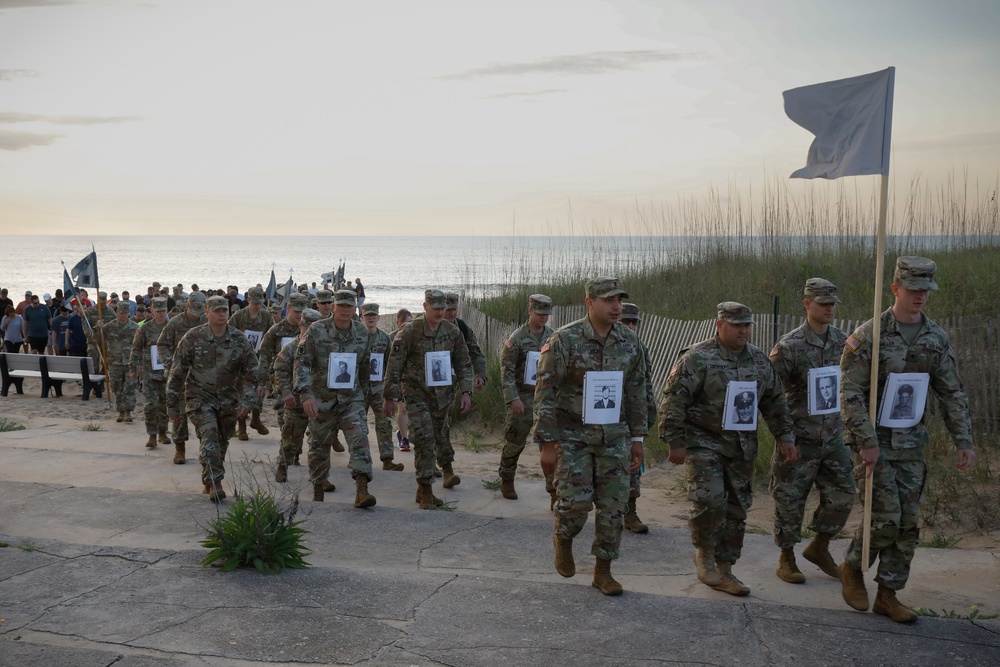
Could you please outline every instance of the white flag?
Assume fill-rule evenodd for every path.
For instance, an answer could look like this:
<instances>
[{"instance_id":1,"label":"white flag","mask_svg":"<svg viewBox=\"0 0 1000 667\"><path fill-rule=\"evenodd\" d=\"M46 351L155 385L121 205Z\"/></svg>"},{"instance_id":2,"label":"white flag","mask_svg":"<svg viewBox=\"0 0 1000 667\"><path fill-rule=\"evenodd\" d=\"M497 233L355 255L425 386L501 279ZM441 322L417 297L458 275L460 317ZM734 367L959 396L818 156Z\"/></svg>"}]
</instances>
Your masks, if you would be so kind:
<instances>
[{"instance_id":1,"label":"white flag","mask_svg":"<svg viewBox=\"0 0 1000 667\"><path fill-rule=\"evenodd\" d=\"M807 166L792 173L791 178L819 178L836 179L844 176L881 174L888 176L891 136L892 108L894 84L894 66L885 70L860 76L796 88L783 92L785 111L791 120L814 134L816 138L808 149Z\"/></svg>"}]
</instances>

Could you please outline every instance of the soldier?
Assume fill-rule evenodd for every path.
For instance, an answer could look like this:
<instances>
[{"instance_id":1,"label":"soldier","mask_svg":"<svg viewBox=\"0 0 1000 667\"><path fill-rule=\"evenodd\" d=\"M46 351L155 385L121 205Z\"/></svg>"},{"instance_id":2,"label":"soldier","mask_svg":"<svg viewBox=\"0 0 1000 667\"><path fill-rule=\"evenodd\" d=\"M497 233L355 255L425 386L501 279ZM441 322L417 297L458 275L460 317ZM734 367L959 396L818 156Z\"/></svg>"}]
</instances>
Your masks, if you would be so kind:
<instances>
[{"instance_id":1,"label":"soldier","mask_svg":"<svg viewBox=\"0 0 1000 667\"><path fill-rule=\"evenodd\" d=\"M837 376L825 375L813 382L815 397L812 409L809 402L811 369L838 367L847 334L831 325L839 299L835 284L821 278L811 278L805 282L803 303L807 320L799 327L780 338L769 354L770 360L783 384L800 458L793 463L785 463L775 450L771 463L771 491L775 504L774 541L781 551L776 575L787 583L804 583L805 577L796 564L794 546L800 542L806 501L813 485L819 490L820 501L809 526L816 536L803 551L803 556L830 576L839 579L839 568L829 552L829 541L842 530L853 508L855 489L850 451L844 443L843 424L839 411L828 411L835 408Z\"/></svg>"},{"instance_id":2,"label":"soldier","mask_svg":"<svg viewBox=\"0 0 1000 667\"><path fill-rule=\"evenodd\" d=\"M264 335L258 350L259 364L259 370L260 394L276 398L273 406L277 414L279 428L283 428L284 412L284 402L278 398L278 392L274 385L273 366L275 357L285 344L299 335L299 327L302 311L308 307L308 297L293 291L288 297L286 313L286 317L269 328Z\"/></svg>"},{"instance_id":3,"label":"soldier","mask_svg":"<svg viewBox=\"0 0 1000 667\"><path fill-rule=\"evenodd\" d=\"M585 289L588 316L557 329L541 348L534 399L535 426L534 439L540 446L542 472L553 476L558 497L554 524L555 568L562 577L573 577L576 571L572 548L573 540L586 523L591 508L596 506L595 531L591 552L597 558L592 585L606 595L621 595L622 587L611 575L610 565L619 555L622 526L628 495L628 472L641 466L643 455L642 442L647 432L644 364L636 335L620 322L622 300L628 296L618 278L599 276L587 282ZM592 391L615 384L616 409L583 410L594 402ZM618 373L620 385L608 379Z\"/></svg>"},{"instance_id":4,"label":"soldier","mask_svg":"<svg viewBox=\"0 0 1000 667\"><path fill-rule=\"evenodd\" d=\"M238 310L230 317L229 324L242 332L257 332L252 335L254 341L260 341L263 335L272 325L272 319L270 315L263 307L265 297L263 289L259 287L250 288L248 293L249 303L246 307ZM257 431L260 435L267 435L270 431L260 420L261 411L263 406L261 396L254 407L251 414L250 427ZM238 420L238 431L237 436L240 441L249 441L246 418Z\"/></svg>"},{"instance_id":5,"label":"soldier","mask_svg":"<svg viewBox=\"0 0 1000 667\"><path fill-rule=\"evenodd\" d=\"M472 371L468 348L459 328L444 320L446 297L440 290L427 289L423 303L424 315L404 325L393 338L392 349L386 369L383 408L385 414L391 417L395 411L395 400L405 398L414 450L414 462L418 487L416 499L422 510L441 506L444 502L433 495L434 463L441 458L436 449L453 450L448 439L448 415L455 400L456 380L461 395L461 409L465 414L471 409ZM427 381L431 360L443 358L448 360L456 375L449 373L443 384ZM445 476L444 485L448 489L460 482L449 461L443 467Z\"/></svg>"},{"instance_id":6,"label":"soldier","mask_svg":"<svg viewBox=\"0 0 1000 667\"><path fill-rule=\"evenodd\" d=\"M134 382L140 379L144 398L144 418L148 439L145 446L152 449L158 444L167 444L171 441L167 435L168 420L166 410L166 377L162 363L157 355L157 368L153 368L152 352L157 348L157 341L167 323L166 313L167 309L166 299L159 297L153 299L152 307L153 319L139 326L133 340L130 359L131 377Z\"/></svg>"},{"instance_id":7,"label":"soldier","mask_svg":"<svg viewBox=\"0 0 1000 667\"><path fill-rule=\"evenodd\" d=\"M737 419L726 419L729 382L753 382L759 399L758 406L776 440L776 446L786 463L793 463L798 456L782 382L763 351L749 343L752 321L752 309L735 301L718 304L717 335L683 350L667 377L658 409L660 438L670 446L669 461L675 464L685 463L692 511L689 523L698 578L705 585L733 595L748 595L750 590L732 573L732 567L741 555L747 513L753 501L751 486L754 460L758 450L756 427L726 428Z\"/></svg>"},{"instance_id":8,"label":"soldier","mask_svg":"<svg viewBox=\"0 0 1000 667\"><path fill-rule=\"evenodd\" d=\"M181 338L173 355L167 385L168 417L175 423L184 419L179 410L186 404L187 415L195 426L200 443L199 460L202 466L203 492L215 503L227 497L221 485L225 475L224 463L230 436L237 419L250 413L256 399L257 365L253 347L244 334L228 324L230 305L224 296L209 297L207 324L196 326ZM193 294L187 299L190 305Z\"/></svg>"},{"instance_id":9,"label":"soldier","mask_svg":"<svg viewBox=\"0 0 1000 667\"><path fill-rule=\"evenodd\" d=\"M302 451L303 439L308 423L308 419L303 411L300 403L293 391L293 366L298 347L308 328L314 323L323 318L318 310L306 308L302 313L300 320L300 335L286 343L276 357L272 366L277 392L284 404L285 416L281 431L281 440L275 473L275 482L287 482L287 465L300 465L300 456Z\"/></svg>"},{"instance_id":10,"label":"soldier","mask_svg":"<svg viewBox=\"0 0 1000 667\"><path fill-rule=\"evenodd\" d=\"M107 355L110 388L116 399L116 409L120 412L116 422L132 423L131 411L135 409L135 386L129 370L129 354L138 326L129 319L127 306L123 305L119 308L110 308L116 315L114 320L107 323L103 320L96 321L95 328L90 332L93 339L103 332Z\"/></svg>"},{"instance_id":11,"label":"soldier","mask_svg":"<svg viewBox=\"0 0 1000 667\"><path fill-rule=\"evenodd\" d=\"M98 302L86 308L85 315L91 330L88 334L87 354L92 358L96 373L104 373L104 354L103 350L106 346L104 335L97 326L98 321L109 323L116 319L116 312L107 306L107 292L99 291L98 296Z\"/></svg>"},{"instance_id":12,"label":"soldier","mask_svg":"<svg viewBox=\"0 0 1000 667\"><path fill-rule=\"evenodd\" d=\"M206 296L200 292L192 292L187 299L185 309L182 315L169 320L157 340L159 358L164 367L164 375L169 378L174 353L181 339L187 332L200 325L208 322L205 312ZM184 404L185 398L183 392L177 397L180 402L177 413L178 419L171 419L173 441L175 445L174 464L185 464L185 448L189 435L186 416L188 412Z\"/></svg>"},{"instance_id":13,"label":"soldier","mask_svg":"<svg viewBox=\"0 0 1000 667\"><path fill-rule=\"evenodd\" d=\"M327 319L332 316L334 299L333 292L327 289L317 290L315 299L316 303L316 309L321 315L321 319Z\"/></svg>"},{"instance_id":14,"label":"soldier","mask_svg":"<svg viewBox=\"0 0 1000 667\"><path fill-rule=\"evenodd\" d=\"M384 370L391 342L388 334L378 328L379 314L379 303L367 302L360 306L363 322L368 332L369 344L371 353L370 362L371 375L364 403L365 411L371 410L374 415L376 436L381 460L385 471L402 471L405 466L401 463L394 463L394 448L392 442L392 423L383 410Z\"/></svg>"},{"instance_id":15,"label":"soldier","mask_svg":"<svg viewBox=\"0 0 1000 667\"><path fill-rule=\"evenodd\" d=\"M460 297L457 292L445 292L446 308L444 314L444 319L459 328L467 345L474 375L473 388L478 391L485 386L487 375L486 357L479 344L474 331L462 320L457 317L457 311ZM437 450L437 463L441 470L435 470L435 476L441 477L446 466L450 468L454 462L455 454L451 441L450 432L450 423L451 413L449 412L445 426L446 430L444 436L445 446L439 446ZM459 484L461 480L457 475L452 474L443 480L443 486L448 489ZM434 375L442 371L441 367L437 366L432 369Z\"/></svg>"},{"instance_id":16,"label":"soldier","mask_svg":"<svg viewBox=\"0 0 1000 667\"><path fill-rule=\"evenodd\" d=\"M857 450L873 483L869 564L878 559L878 590L872 611L898 622L917 621L917 615L898 601L895 593L906 586L913 554L919 541L919 505L926 481L924 449L930 439L925 426L926 412L918 423L908 428L876 427L869 418L869 394L871 379L871 345L873 324L871 320L859 327L846 341L841 364L843 375L841 406L848 444ZM945 331L923 314L930 291L939 289L935 281L936 264L927 258L904 256L897 259L893 285L894 305L881 314L879 325L880 344L878 374L879 401L893 401L884 389L892 373L921 373L939 399L945 423L957 447L957 468L963 470L970 468L975 460L968 400L959 377L955 355ZM840 569L843 599L854 609L865 611L870 606L861 570L863 526L859 526ZM860 465L855 474L860 483L862 469Z\"/></svg>"},{"instance_id":17,"label":"soldier","mask_svg":"<svg viewBox=\"0 0 1000 667\"><path fill-rule=\"evenodd\" d=\"M550 297L540 294L534 294L529 297L527 322L512 333L504 343L500 351L501 379L504 397L507 407L504 431L505 442L498 471L501 481L501 494L505 499L518 499L514 484L518 460L524 448L533 420L533 401L537 380L537 367L540 349L553 332L547 324L552 311L552 301ZM551 497L550 510L554 506L556 495L551 474L545 476L546 488Z\"/></svg>"},{"instance_id":18,"label":"soldier","mask_svg":"<svg viewBox=\"0 0 1000 667\"><path fill-rule=\"evenodd\" d=\"M642 468L630 471L630 487L628 509L624 517L624 527L631 532L638 534L648 533L648 526L641 521L637 514L636 503L641 494L641 482ZM645 366L647 428L653 428L656 423L656 405L652 383L652 365L650 353L646 345L640 339L639 346L642 353ZM622 303L621 322L638 335L638 328L641 321L640 309L635 303Z\"/></svg>"},{"instance_id":19,"label":"soldier","mask_svg":"<svg viewBox=\"0 0 1000 667\"><path fill-rule=\"evenodd\" d=\"M296 354L293 369L294 389L309 420L309 454L310 481L314 489L314 501L322 502L327 489L330 464L330 450L337 428L343 431L349 444L351 473L356 483L355 508L368 508L376 505L376 498L368 492L368 485L373 477L364 400L365 392L369 383L369 337L365 326L353 319L357 309L356 294L353 290L338 290L334 296L334 314L331 319L318 321L307 330ZM355 370L349 387L331 388L338 381L330 382L332 357L335 353L353 361Z\"/></svg>"}]
</instances>

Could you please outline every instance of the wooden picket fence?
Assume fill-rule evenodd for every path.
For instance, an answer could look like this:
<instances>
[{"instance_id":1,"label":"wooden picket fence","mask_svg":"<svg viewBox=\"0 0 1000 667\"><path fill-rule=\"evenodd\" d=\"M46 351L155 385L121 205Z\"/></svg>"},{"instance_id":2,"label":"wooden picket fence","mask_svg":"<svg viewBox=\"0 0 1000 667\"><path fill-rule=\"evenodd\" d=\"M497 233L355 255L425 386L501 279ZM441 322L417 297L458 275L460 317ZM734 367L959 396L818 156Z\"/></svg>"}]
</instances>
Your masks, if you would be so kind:
<instances>
[{"instance_id":1,"label":"wooden picket fence","mask_svg":"<svg viewBox=\"0 0 1000 667\"><path fill-rule=\"evenodd\" d=\"M975 436L1000 434L1000 336L998 332L1000 320L995 316L953 318L937 321L948 333L957 358L959 368L969 399ZM652 362L652 379L654 387L662 387L670 368L682 350L715 334L715 319L695 320L679 320L644 314L638 334L649 350ZM504 323L464 303L459 314L475 332L484 350L497 352L508 336L520 323ZM768 352L779 337L803 324L805 316L755 314L751 342ZM555 329L587 315L585 306L554 306L550 324ZM832 324L849 334L861 324L863 320L835 320Z\"/></svg>"}]
</instances>

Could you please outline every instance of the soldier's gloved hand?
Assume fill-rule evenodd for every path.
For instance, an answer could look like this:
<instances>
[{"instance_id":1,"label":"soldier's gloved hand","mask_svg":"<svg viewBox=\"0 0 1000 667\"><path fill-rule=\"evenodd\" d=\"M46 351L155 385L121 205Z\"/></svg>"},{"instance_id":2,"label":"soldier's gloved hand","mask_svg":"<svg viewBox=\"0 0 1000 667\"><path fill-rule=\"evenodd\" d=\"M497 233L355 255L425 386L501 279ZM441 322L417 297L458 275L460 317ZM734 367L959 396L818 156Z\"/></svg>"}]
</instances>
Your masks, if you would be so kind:
<instances>
[{"instance_id":1,"label":"soldier's gloved hand","mask_svg":"<svg viewBox=\"0 0 1000 667\"><path fill-rule=\"evenodd\" d=\"M304 412L308 417L313 418L318 417L318 411L316 405L316 401L313 397L302 401L302 407Z\"/></svg>"},{"instance_id":2,"label":"soldier's gloved hand","mask_svg":"<svg viewBox=\"0 0 1000 667\"><path fill-rule=\"evenodd\" d=\"M546 443L542 443L542 446L540 456L540 465L545 475L550 476L554 475L556 466L556 454L555 443L551 442Z\"/></svg>"},{"instance_id":3,"label":"soldier's gloved hand","mask_svg":"<svg viewBox=\"0 0 1000 667\"><path fill-rule=\"evenodd\" d=\"M285 396L283 401L285 406L288 408L292 408L296 407L297 403L297 398L292 394L288 394L290 395Z\"/></svg>"},{"instance_id":4,"label":"soldier's gloved hand","mask_svg":"<svg viewBox=\"0 0 1000 667\"><path fill-rule=\"evenodd\" d=\"M520 399L516 399L510 402L511 409L513 414L518 415L522 415L524 412L524 403Z\"/></svg>"},{"instance_id":5,"label":"soldier's gloved hand","mask_svg":"<svg viewBox=\"0 0 1000 667\"><path fill-rule=\"evenodd\" d=\"M973 465L975 458L975 453L973 449L958 449L957 468L961 470L965 470L969 468Z\"/></svg>"},{"instance_id":6,"label":"soldier's gloved hand","mask_svg":"<svg viewBox=\"0 0 1000 667\"><path fill-rule=\"evenodd\" d=\"M394 416L396 411L396 406L394 401L390 399L384 399L383 404L383 411L386 416L390 418Z\"/></svg>"},{"instance_id":7,"label":"soldier's gloved hand","mask_svg":"<svg viewBox=\"0 0 1000 667\"><path fill-rule=\"evenodd\" d=\"M675 465L679 465L684 463L686 459L686 448L681 447L679 448L671 448L668 456L668 460Z\"/></svg>"},{"instance_id":8,"label":"soldier's gloved hand","mask_svg":"<svg viewBox=\"0 0 1000 667\"><path fill-rule=\"evenodd\" d=\"M880 450L878 446L868 448L860 448L860 456L867 468L866 473L866 477L871 477L873 473L874 467L880 455Z\"/></svg>"},{"instance_id":9,"label":"soldier's gloved hand","mask_svg":"<svg viewBox=\"0 0 1000 667\"><path fill-rule=\"evenodd\" d=\"M788 464L793 463L799 459L799 449L794 443L778 442L779 452L783 459L784 463Z\"/></svg>"},{"instance_id":10,"label":"soldier's gloved hand","mask_svg":"<svg viewBox=\"0 0 1000 667\"><path fill-rule=\"evenodd\" d=\"M472 405L471 400L471 395L467 393L463 393L461 400L461 409L463 414L468 413L471 409Z\"/></svg>"}]
</instances>

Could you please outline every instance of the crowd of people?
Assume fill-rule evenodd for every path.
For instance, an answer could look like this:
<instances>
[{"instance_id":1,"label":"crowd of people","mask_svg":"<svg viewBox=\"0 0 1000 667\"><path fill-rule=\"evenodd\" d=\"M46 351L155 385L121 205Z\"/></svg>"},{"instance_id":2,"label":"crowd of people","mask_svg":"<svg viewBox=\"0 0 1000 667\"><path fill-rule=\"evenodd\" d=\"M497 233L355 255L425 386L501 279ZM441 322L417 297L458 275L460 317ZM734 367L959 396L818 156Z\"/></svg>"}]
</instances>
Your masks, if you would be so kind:
<instances>
[{"instance_id":1,"label":"crowd of people","mask_svg":"<svg viewBox=\"0 0 1000 667\"><path fill-rule=\"evenodd\" d=\"M794 554L801 539L807 497L815 487L821 499L808 527L814 536L801 555L839 583L846 604L909 623L918 617L895 597L906 584L919 535L919 501L926 479L924 402L930 392L937 396L958 451L957 466L966 470L975 461L968 404L946 333L922 312L936 286L934 262L922 257L900 257L895 265L893 306L849 335L831 325L839 299L836 286L823 278L809 278L802 291L806 322L777 341L769 354L751 344L752 310L732 300L717 305L716 335L681 352L658 395L651 383L651 355L638 336L642 315L617 277L596 277L585 285L586 316L555 330L548 326L553 300L543 294L530 295L526 321L500 346L500 381L507 409L499 467L502 497L515 501L518 461L532 431L554 516L554 567L565 578L576 575L573 543L596 508L592 553L596 558L593 586L608 596L623 592L611 572L624 529L641 534L649 530L638 514L645 437L653 427L670 449L669 461L686 467L690 513L689 526L698 581L716 590L742 597L751 591L732 571L742 553L760 415L777 441L772 466L777 577L793 585L806 581ZM453 406L469 412L473 392L487 385L487 363L474 332L458 316L459 294L428 288L419 315L400 309L392 334L379 330L380 305L366 300L360 279L340 290L304 286L270 307L259 284L241 296L237 287L213 291L152 286L133 303L126 292L90 302L84 289L66 306L62 294L26 297L16 308L7 299L3 324L5 344L38 352L104 355L121 422L132 422L136 382L142 386L149 449L173 441L175 464L185 463L189 420L196 426L203 490L215 503L224 499L225 460L230 438L249 439L248 427L267 435L260 413L272 408L282 433L274 480L286 483L289 466L299 465L307 432L308 480L317 503L336 488L329 478L332 451L347 451L358 509L376 505L367 412L372 411L382 471L402 471L394 451L414 449L416 502L423 510L443 505L433 488L438 477L446 490L459 484L449 424ZM863 524L839 564L828 549L854 509L857 487L867 476L873 481L870 566L877 560L877 597L871 606L862 576ZM873 382L892 410L870 411L869 391ZM873 340L878 335L878 377L872 377ZM391 418L398 419L394 446Z\"/></svg>"}]
</instances>

